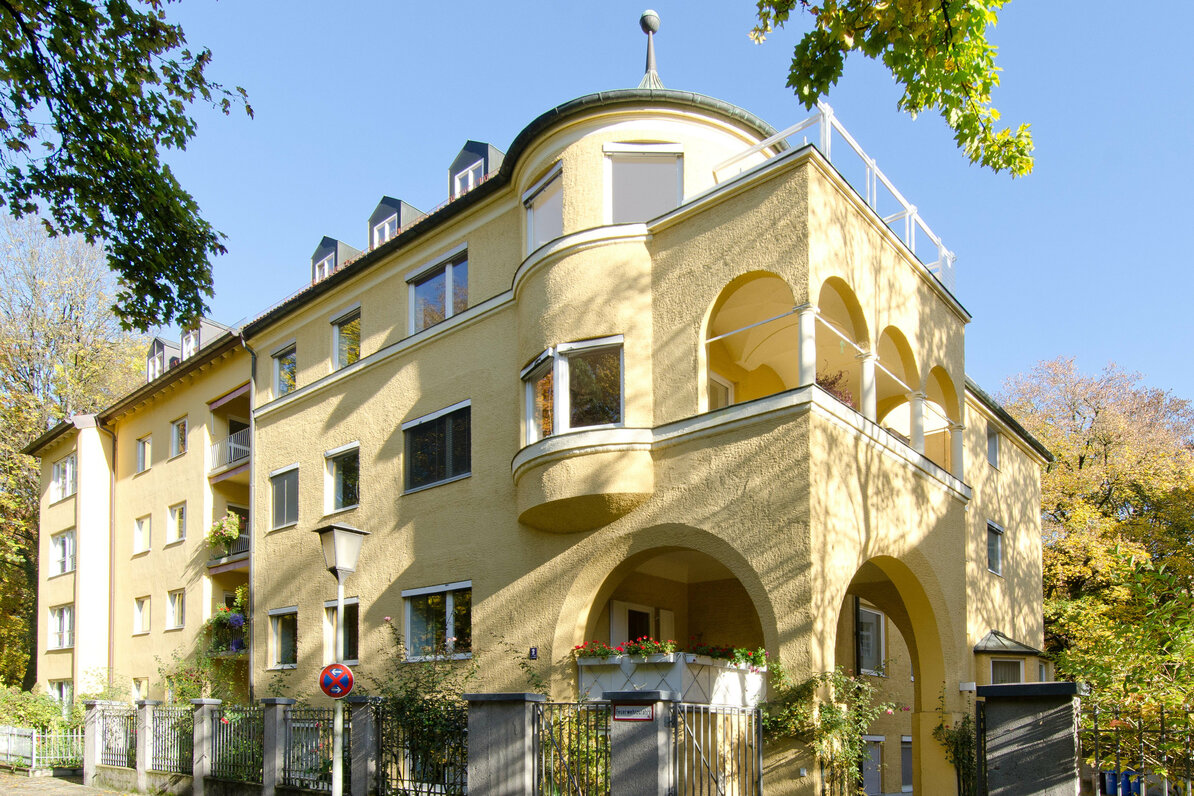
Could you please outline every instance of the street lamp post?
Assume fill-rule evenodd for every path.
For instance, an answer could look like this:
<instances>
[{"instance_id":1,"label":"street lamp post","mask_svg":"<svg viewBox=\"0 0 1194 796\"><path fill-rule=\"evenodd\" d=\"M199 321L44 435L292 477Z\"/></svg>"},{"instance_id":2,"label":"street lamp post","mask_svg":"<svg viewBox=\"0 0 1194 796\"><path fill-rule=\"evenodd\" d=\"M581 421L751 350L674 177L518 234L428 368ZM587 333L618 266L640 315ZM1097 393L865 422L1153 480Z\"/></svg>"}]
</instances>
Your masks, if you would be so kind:
<instances>
[{"instance_id":1,"label":"street lamp post","mask_svg":"<svg viewBox=\"0 0 1194 796\"><path fill-rule=\"evenodd\" d=\"M344 654L344 583L347 576L356 570L363 540L368 532L344 525L332 524L314 530L320 536L326 567L337 578L337 597L335 654L336 662L342 661ZM332 792L333 796L342 796L343 788L343 702L337 698L334 704L334 718Z\"/></svg>"}]
</instances>

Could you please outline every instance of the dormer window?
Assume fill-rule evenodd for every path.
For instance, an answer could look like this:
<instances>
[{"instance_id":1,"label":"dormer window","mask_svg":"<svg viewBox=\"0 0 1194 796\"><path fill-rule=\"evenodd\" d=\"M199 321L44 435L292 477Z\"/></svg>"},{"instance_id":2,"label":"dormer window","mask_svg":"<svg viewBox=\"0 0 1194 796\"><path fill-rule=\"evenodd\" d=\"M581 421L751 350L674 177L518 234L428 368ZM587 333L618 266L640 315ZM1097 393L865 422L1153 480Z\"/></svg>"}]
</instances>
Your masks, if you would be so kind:
<instances>
[{"instance_id":1,"label":"dormer window","mask_svg":"<svg viewBox=\"0 0 1194 796\"><path fill-rule=\"evenodd\" d=\"M319 281L324 279L331 275L335 267L335 254L330 254L316 263L315 268L315 280Z\"/></svg>"},{"instance_id":2,"label":"dormer window","mask_svg":"<svg viewBox=\"0 0 1194 796\"><path fill-rule=\"evenodd\" d=\"M480 184L484 177L484 160L478 160L467 167L463 170L455 174L453 186L453 198L459 197Z\"/></svg>"},{"instance_id":3,"label":"dormer window","mask_svg":"<svg viewBox=\"0 0 1194 796\"><path fill-rule=\"evenodd\" d=\"M398 227L398 216L395 214L373 226L372 233L372 246L375 248L394 238L397 233Z\"/></svg>"},{"instance_id":4,"label":"dormer window","mask_svg":"<svg viewBox=\"0 0 1194 796\"><path fill-rule=\"evenodd\" d=\"M183 334L181 342L181 353L183 360L195 354L199 347L200 337L199 329L194 329Z\"/></svg>"},{"instance_id":5,"label":"dormer window","mask_svg":"<svg viewBox=\"0 0 1194 796\"><path fill-rule=\"evenodd\" d=\"M163 349L152 350L147 360L147 380L152 381L162 374L165 368L165 353Z\"/></svg>"},{"instance_id":6,"label":"dormer window","mask_svg":"<svg viewBox=\"0 0 1194 796\"><path fill-rule=\"evenodd\" d=\"M610 143L604 145L606 168L605 216L607 224L641 223L655 218L679 206L683 196L683 155L681 145L668 143Z\"/></svg>"}]
</instances>

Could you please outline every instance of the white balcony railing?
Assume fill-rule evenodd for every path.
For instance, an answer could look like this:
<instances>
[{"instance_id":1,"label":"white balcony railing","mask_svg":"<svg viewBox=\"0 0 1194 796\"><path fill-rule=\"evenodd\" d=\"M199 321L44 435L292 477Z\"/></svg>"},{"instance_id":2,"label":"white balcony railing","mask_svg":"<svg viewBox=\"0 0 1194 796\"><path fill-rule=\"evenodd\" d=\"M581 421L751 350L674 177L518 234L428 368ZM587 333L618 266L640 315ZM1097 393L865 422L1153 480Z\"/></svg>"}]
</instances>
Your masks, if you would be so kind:
<instances>
[{"instance_id":1,"label":"white balcony railing","mask_svg":"<svg viewBox=\"0 0 1194 796\"><path fill-rule=\"evenodd\" d=\"M251 441L250 430L246 428L236 432L229 436L216 442L211 445L211 469L215 471L224 467L245 461L249 458Z\"/></svg>"},{"instance_id":2,"label":"white balcony railing","mask_svg":"<svg viewBox=\"0 0 1194 796\"><path fill-rule=\"evenodd\" d=\"M713 169L714 182L721 183L754 166L753 157L780 142L804 132L801 142L788 142L796 147L807 144L811 135L822 155L834 166L884 222L905 244L946 289L953 293L956 287L955 254L948 249L920 216L916 206L907 201L890 180L837 119L828 103L819 102L813 115L716 165ZM841 147L834 147L835 134L847 147L844 153Z\"/></svg>"}]
</instances>

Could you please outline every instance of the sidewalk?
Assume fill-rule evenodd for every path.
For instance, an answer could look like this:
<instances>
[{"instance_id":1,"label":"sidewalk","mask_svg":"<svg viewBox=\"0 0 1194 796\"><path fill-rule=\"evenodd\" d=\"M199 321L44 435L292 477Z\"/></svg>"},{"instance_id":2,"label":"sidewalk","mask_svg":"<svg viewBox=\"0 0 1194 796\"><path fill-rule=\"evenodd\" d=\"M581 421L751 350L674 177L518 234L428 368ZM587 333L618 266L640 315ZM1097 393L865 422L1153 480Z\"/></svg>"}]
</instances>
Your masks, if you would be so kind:
<instances>
[{"instance_id":1,"label":"sidewalk","mask_svg":"<svg viewBox=\"0 0 1194 796\"><path fill-rule=\"evenodd\" d=\"M98 788L86 787L81 784L81 777L62 778L46 777L31 777L0 771L0 794L37 794L44 796L51 794L63 794L67 796L95 796L99 794L112 794L117 792Z\"/></svg>"}]
</instances>

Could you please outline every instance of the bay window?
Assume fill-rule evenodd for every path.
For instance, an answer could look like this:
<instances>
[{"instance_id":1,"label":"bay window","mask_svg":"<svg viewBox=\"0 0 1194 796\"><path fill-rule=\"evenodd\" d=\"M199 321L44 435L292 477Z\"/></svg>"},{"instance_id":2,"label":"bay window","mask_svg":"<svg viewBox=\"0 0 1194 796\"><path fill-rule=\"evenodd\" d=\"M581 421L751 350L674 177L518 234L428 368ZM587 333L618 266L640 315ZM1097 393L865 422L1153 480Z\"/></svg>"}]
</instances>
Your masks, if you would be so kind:
<instances>
[{"instance_id":1,"label":"bay window","mask_svg":"<svg viewBox=\"0 0 1194 796\"><path fill-rule=\"evenodd\" d=\"M521 375L525 385L527 440L528 444L553 435L581 429L619 426L623 421L622 335L563 344L548 349L524 369Z\"/></svg>"}]
</instances>

